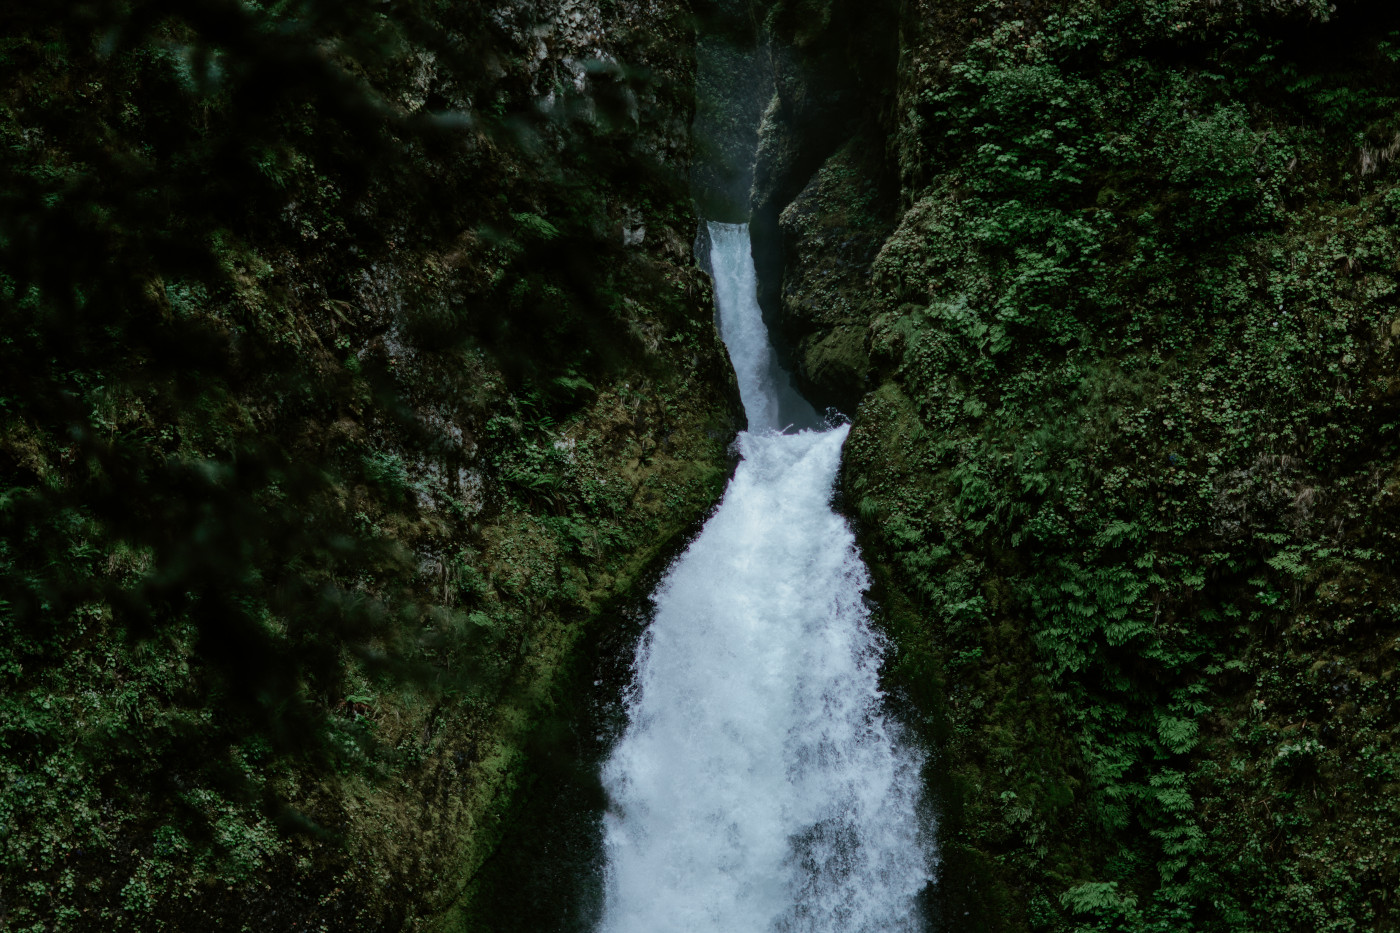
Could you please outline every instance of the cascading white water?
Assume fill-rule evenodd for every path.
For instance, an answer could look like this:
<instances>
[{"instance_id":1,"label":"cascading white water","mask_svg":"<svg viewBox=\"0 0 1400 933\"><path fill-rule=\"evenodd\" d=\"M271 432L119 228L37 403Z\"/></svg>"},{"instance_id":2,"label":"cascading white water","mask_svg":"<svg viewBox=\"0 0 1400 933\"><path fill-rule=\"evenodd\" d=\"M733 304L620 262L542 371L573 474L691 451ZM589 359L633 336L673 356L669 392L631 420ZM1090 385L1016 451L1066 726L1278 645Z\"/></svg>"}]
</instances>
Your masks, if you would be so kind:
<instances>
[{"instance_id":1,"label":"cascading white water","mask_svg":"<svg viewBox=\"0 0 1400 933\"><path fill-rule=\"evenodd\" d=\"M721 336L734 368L751 434L784 429L779 420L778 376L776 364L757 298L757 275L752 257L747 225L710 223L711 261Z\"/></svg>"},{"instance_id":2,"label":"cascading white water","mask_svg":"<svg viewBox=\"0 0 1400 933\"><path fill-rule=\"evenodd\" d=\"M919 815L920 757L883 715L877 672L882 646L862 601L869 579L846 522L829 507L847 427L779 435L773 359L754 295L747 226L711 223L710 234L722 333L734 363L751 429L740 435L741 462L717 512L667 574L654 597L657 612L638 652L628 726L603 768L610 804L605 820L606 876L602 933L902 933L923 929L915 900L932 875L934 854Z\"/></svg>"}]
</instances>

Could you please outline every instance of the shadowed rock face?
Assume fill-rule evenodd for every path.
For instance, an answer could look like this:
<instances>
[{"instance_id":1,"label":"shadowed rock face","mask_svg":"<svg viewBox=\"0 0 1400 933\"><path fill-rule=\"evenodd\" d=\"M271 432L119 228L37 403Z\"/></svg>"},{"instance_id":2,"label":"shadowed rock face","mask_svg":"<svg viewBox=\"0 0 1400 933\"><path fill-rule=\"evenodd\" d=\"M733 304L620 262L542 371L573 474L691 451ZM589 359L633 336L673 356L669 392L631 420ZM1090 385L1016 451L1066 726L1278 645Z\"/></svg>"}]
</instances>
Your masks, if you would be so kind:
<instances>
[{"instance_id":1,"label":"shadowed rock face","mask_svg":"<svg viewBox=\"0 0 1400 933\"><path fill-rule=\"evenodd\" d=\"M772 72L755 23L741 10L740 19L715 18L716 32L702 35L697 44L696 113L692 128L695 151L691 179L692 190L700 215L727 223L747 223L761 111L771 96Z\"/></svg>"},{"instance_id":2,"label":"shadowed rock face","mask_svg":"<svg viewBox=\"0 0 1400 933\"><path fill-rule=\"evenodd\" d=\"M763 112L751 200L754 253L758 270L760 302L784 365L792 371L802 391L819 409L834 406L851 412L865 388L864 364L851 331L833 332L853 322L852 310L862 303L857 293L869 266L868 248L879 238L874 229L891 223L893 189L883 154L888 91L894 77L897 32L892 9L878 2L857 10L833 3L800 13L784 4L771 6L764 24L774 92ZM807 217L822 228L849 227L852 233L831 243L804 242ZM849 185L860 215L830 203L838 185ZM843 152L841 174L817 179L818 170L838 151ZM863 179L843 174L852 170L867 173Z\"/></svg>"},{"instance_id":3,"label":"shadowed rock face","mask_svg":"<svg viewBox=\"0 0 1400 933\"><path fill-rule=\"evenodd\" d=\"M878 127L871 123L830 157L779 215L779 229L787 261L783 270L781 305L783 327L793 343L792 363L806 394L818 400L821 408L833 406L849 414L855 411L865 393L875 386L868 348L869 315L873 306L871 271L876 255L894 226L897 210L892 181L880 156L883 149Z\"/></svg>"}]
</instances>

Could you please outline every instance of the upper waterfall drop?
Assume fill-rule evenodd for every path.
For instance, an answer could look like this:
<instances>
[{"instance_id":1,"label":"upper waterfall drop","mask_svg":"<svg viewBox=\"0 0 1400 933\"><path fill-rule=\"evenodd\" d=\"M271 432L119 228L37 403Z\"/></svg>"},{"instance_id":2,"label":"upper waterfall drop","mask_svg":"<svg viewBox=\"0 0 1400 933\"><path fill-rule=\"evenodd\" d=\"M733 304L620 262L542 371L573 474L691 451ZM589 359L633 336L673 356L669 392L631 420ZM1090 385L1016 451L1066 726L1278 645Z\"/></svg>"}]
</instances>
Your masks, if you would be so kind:
<instances>
[{"instance_id":1,"label":"upper waterfall drop","mask_svg":"<svg viewBox=\"0 0 1400 933\"><path fill-rule=\"evenodd\" d=\"M709 222L707 226L711 245L711 258L721 335L733 364L750 432L819 426L822 422L814 408L791 388L789 375L782 370L772 347L757 298L757 277L752 252L748 225Z\"/></svg>"},{"instance_id":2,"label":"upper waterfall drop","mask_svg":"<svg viewBox=\"0 0 1400 933\"><path fill-rule=\"evenodd\" d=\"M603 933L918 933L924 926L916 900L932 877L935 856L920 809L922 755L886 715L877 673L884 643L871 628L863 595L870 582L848 525L829 505L848 427L784 434L777 367L755 302L746 226L710 224L721 330L734 363L751 428L738 438L743 458L718 509L689 548L671 567L654 596L656 615L637 652L627 726L602 771L610 805L604 817L606 859Z\"/></svg>"}]
</instances>

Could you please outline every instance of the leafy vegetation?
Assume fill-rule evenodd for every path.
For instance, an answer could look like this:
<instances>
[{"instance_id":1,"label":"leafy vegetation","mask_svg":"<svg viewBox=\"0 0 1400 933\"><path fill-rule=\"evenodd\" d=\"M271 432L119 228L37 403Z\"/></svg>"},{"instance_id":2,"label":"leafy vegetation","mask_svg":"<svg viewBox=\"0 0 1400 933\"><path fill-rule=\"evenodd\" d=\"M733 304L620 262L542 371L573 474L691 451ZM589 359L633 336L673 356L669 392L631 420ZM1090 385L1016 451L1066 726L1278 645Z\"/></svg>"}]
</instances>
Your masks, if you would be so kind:
<instances>
[{"instance_id":1,"label":"leafy vegetation","mask_svg":"<svg viewBox=\"0 0 1400 933\"><path fill-rule=\"evenodd\" d=\"M1396 292L1395 49L1400 19L1367 4L1017 3L910 4L887 129L901 183L902 215L862 281L872 383L849 443L844 486L883 584L885 618L900 649L890 676L913 700L940 755L932 780L942 807L943 879L933 899L950 926L995 930L1385 930L1395 925L1395 814L1397 605L1394 493L1400 433L1395 387ZM783 293L809 288L801 270L829 268L840 253L812 238Z\"/></svg>"},{"instance_id":2,"label":"leafy vegetation","mask_svg":"<svg viewBox=\"0 0 1400 933\"><path fill-rule=\"evenodd\" d=\"M663 10L607 43L638 68L588 61L586 81L567 69L573 38L558 34L542 61L528 16L499 22L487 8L433 4L138 2L8 7L0 14L5 90L0 95L0 411L0 925L8 929L397 928L443 923L508 822L532 733L563 701L550 688L592 620L719 492L730 425L707 292L683 248L693 221L670 128L687 106L688 27ZM623 224L647 228L649 238L623 246Z\"/></svg>"}]
</instances>

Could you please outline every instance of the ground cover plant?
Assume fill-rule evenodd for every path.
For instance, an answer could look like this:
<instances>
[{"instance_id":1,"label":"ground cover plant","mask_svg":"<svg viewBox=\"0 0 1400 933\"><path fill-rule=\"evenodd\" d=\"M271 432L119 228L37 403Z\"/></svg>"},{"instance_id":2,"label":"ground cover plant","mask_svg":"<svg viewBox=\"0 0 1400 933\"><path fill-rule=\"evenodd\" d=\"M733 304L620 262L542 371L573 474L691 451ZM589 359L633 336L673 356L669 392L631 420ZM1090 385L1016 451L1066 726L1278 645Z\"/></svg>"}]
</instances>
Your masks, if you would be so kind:
<instances>
[{"instance_id":1,"label":"ground cover plant","mask_svg":"<svg viewBox=\"0 0 1400 933\"><path fill-rule=\"evenodd\" d=\"M444 923L511 818L539 724L568 702L554 687L589 625L710 502L724 477L730 407L704 281L689 268L685 141L673 132L687 110L688 28L672 10L635 18L609 40L636 68L579 57L577 75L564 62L575 40L560 26L540 58L537 11L419 4L200 2L9 6L0 16L0 139L0 683L0 925L7 929L398 928Z\"/></svg>"},{"instance_id":2,"label":"ground cover plant","mask_svg":"<svg viewBox=\"0 0 1400 933\"><path fill-rule=\"evenodd\" d=\"M891 681L916 703L940 760L929 777L941 804L942 880L930 903L947 926L1003 930L1382 930L1394 926L1397 883L1397 585L1394 562L1400 447L1395 139L1400 19L1377 4L1035 3L907 4L897 56L867 63L865 75L882 74L878 126L860 151L883 152L900 189L894 201L864 205L866 186L838 182L853 153L839 149L779 216L789 253L781 312L808 345L838 346L821 319L801 304L835 297L858 309L866 341L844 359L867 387L848 449L843 494L863 526L897 653ZM884 225L877 255L862 264L849 242ZM826 36L850 61L872 41Z\"/></svg>"}]
</instances>

